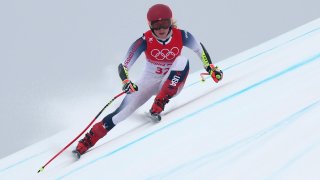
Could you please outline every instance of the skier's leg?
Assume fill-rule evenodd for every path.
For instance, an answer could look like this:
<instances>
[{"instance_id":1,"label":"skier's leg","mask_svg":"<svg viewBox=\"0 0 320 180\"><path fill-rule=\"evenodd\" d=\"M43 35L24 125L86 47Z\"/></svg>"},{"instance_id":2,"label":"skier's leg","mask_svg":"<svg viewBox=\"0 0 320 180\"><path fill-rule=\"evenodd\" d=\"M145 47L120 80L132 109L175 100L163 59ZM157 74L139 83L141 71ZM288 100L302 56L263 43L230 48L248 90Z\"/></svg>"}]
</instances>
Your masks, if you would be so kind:
<instances>
[{"instance_id":1,"label":"skier's leg","mask_svg":"<svg viewBox=\"0 0 320 180\"><path fill-rule=\"evenodd\" d=\"M132 94L126 95L126 96L119 107L112 113L108 115L102 120L106 129L111 130L114 126L128 117L134 112L148 100L155 93L153 92L155 88L146 88L145 89L137 84L139 88L140 89L136 92ZM149 91L145 91L148 90L149 89Z\"/></svg>"},{"instance_id":2,"label":"skier's leg","mask_svg":"<svg viewBox=\"0 0 320 180\"><path fill-rule=\"evenodd\" d=\"M84 138L80 140L77 146L75 151L72 152L75 152L79 156L85 153L90 147L94 146L96 142L107 134L108 130L105 128L104 127L102 121L101 121L97 123L91 128L91 130L87 133L86 133Z\"/></svg>"},{"instance_id":3,"label":"skier's leg","mask_svg":"<svg viewBox=\"0 0 320 180\"><path fill-rule=\"evenodd\" d=\"M182 56L179 56L175 61L171 67L169 71L162 81L160 85L160 89L158 93L150 110L150 114L157 116L164 110L164 106L169 102L169 99L173 97L179 93L182 89L188 75L189 69L189 64L188 59Z\"/></svg>"},{"instance_id":4,"label":"skier's leg","mask_svg":"<svg viewBox=\"0 0 320 180\"><path fill-rule=\"evenodd\" d=\"M123 120L129 116L137 109L147 101L156 92L157 86L160 82L160 80L154 79L147 79L148 77L141 76L143 77L136 83L140 89L134 93L126 95L119 107L113 112L106 116L102 121L95 124L89 132L85 136L82 140L80 140L76 149L77 153L81 155L87 151L90 147L94 146L96 142L107 134L107 132L111 130L115 125Z\"/></svg>"}]
</instances>

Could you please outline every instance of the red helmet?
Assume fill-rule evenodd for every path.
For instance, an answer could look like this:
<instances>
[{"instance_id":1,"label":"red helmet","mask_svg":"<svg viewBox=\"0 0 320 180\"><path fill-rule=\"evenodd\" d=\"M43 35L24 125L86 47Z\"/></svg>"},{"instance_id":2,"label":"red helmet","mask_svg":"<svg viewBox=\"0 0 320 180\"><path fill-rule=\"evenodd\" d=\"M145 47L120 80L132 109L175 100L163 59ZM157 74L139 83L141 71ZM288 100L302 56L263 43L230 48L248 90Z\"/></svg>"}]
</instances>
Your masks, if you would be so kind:
<instances>
[{"instance_id":1,"label":"red helmet","mask_svg":"<svg viewBox=\"0 0 320 180\"><path fill-rule=\"evenodd\" d=\"M148 11L147 16L148 24L150 25L152 21L154 21L166 19L172 19L172 12L168 5L160 4L155 4L157 5L153 5Z\"/></svg>"}]
</instances>

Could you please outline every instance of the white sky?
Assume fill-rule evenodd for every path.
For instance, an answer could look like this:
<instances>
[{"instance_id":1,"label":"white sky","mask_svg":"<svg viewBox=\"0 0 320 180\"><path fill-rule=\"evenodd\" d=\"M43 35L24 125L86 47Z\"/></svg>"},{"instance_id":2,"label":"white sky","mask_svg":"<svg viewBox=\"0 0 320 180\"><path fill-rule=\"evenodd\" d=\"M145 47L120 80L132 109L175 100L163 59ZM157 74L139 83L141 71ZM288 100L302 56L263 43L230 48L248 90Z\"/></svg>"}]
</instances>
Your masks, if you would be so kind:
<instances>
[{"instance_id":1,"label":"white sky","mask_svg":"<svg viewBox=\"0 0 320 180\"><path fill-rule=\"evenodd\" d=\"M11 0L0 2L0 20L1 24L0 33L0 78L1 82L0 97L1 101L0 108L0 135L3 139L0 151L0 158L9 154L29 144L36 142L80 121L89 121L110 98L121 89L121 85L117 78L117 66L122 60L130 44L147 30L146 19L147 8L160 1L108 1L98 0L94 1L74 0L69 1ZM170 5L178 22L178 26L191 32L204 44L215 61L219 61L254 46L278 35L319 17L320 13L318 9L320 2L316 0L257 1L253 0L235 1L215 1L205 0L187 2L181 0L177 1L161 1ZM192 71L200 69L202 65L195 55L190 52L186 51L191 60ZM143 66L142 57L131 74L133 78L138 75Z\"/></svg>"}]
</instances>

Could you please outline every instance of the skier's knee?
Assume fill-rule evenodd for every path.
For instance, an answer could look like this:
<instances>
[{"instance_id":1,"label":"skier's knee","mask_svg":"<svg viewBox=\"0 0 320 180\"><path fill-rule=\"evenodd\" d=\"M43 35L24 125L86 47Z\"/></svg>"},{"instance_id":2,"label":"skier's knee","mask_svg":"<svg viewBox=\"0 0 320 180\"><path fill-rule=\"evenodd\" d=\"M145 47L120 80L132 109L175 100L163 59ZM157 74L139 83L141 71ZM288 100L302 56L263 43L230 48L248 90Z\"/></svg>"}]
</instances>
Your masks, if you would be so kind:
<instances>
[{"instance_id":1,"label":"skier's knee","mask_svg":"<svg viewBox=\"0 0 320 180\"><path fill-rule=\"evenodd\" d=\"M112 113L110 114L103 118L105 119L102 120L103 124L108 131L110 131L115 125L113 122L112 118L115 114L116 113Z\"/></svg>"}]
</instances>

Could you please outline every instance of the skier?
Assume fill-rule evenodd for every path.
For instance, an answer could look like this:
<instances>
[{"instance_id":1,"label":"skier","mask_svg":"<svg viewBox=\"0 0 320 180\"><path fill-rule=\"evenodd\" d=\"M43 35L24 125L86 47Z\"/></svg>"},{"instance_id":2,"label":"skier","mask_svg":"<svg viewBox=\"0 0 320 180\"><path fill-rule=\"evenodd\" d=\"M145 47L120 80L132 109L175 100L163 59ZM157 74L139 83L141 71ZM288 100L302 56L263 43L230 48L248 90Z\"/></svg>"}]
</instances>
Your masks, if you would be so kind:
<instances>
[{"instance_id":1,"label":"skier","mask_svg":"<svg viewBox=\"0 0 320 180\"><path fill-rule=\"evenodd\" d=\"M184 85L189 71L189 62L187 58L181 55L183 45L193 50L201 59L205 69L217 84L223 78L223 72L212 64L210 57L204 46L195 39L193 35L186 31L177 28L172 18L172 11L167 5L161 4L156 4L149 9L147 15L148 24L150 29L134 42L129 49L124 59L123 63L119 64L118 68L118 72L123 84L122 90L127 94L118 108L113 112L108 115L100 122L96 123L78 144L75 151L79 157L95 144L98 140L105 136L114 126L125 119L154 95L156 95L154 102L149 112L151 117L160 120L161 118L160 114L171 98L178 94ZM140 79L135 84L130 80L128 72L143 51L146 56L146 67Z\"/></svg>"}]
</instances>

